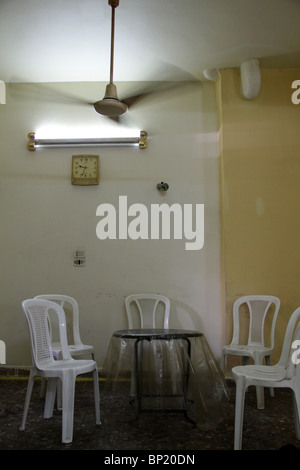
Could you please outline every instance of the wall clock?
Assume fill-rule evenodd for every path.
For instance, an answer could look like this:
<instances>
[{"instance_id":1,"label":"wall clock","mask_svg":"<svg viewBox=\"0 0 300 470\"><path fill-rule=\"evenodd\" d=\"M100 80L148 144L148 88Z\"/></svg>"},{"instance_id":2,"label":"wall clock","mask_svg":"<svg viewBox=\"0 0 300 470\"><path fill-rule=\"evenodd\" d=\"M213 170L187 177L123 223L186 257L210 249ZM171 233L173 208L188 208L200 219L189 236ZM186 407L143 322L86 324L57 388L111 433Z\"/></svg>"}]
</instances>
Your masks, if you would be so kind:
<instances>
[{"instance_id":1,"label":"wall clock","mask_svg":"<svg viewBox=\"0 0 300 470\"><path fill-rule=\"evenodd\" d=\"M99 155L72 155L72 184L77 185L85 185L83 186L91 185L95 185L99 184Z\"/></svg>"}]
</instances>

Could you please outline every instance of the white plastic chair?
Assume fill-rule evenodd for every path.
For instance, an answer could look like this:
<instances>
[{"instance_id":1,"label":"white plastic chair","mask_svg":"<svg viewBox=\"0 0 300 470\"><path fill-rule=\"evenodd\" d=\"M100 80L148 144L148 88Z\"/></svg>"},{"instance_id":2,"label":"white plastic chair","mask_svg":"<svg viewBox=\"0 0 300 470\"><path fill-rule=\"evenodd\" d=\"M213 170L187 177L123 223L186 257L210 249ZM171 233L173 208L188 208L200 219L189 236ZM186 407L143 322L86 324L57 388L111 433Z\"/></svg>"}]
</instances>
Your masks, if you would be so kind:
<instances>
[{"instance_id":1,"label":"white plastic chair","mask_svg":"<svg viewBox=\"0 0 300 470\"><path fill-rule=\"evenodd\" d=\"M0 340L0 364L6 364L6 346L4 341Z\"/></svg>"},{"instance_id":2,"label":"white plastic chair","mask_svg":"<svg viewBox=\"0 0 300 470\"><path fill-rule=\"evenodd\" d=\"M160 327L164 329L169 329L170 302L169 299L163 295L155 294L132 294L125 299L125 304L128 321L128 325L129 329L137 328L146 329L148 328L153 329ZM131 395L135 397L136 379L133 364L131 378ZM142 350L140 354L143 354Z\"/></svg>"},{"instance_id":3,"label":"white plastic chair","mask_svg":"<svg viewBox=\"0 0 300 470\"><path fill-rule=\"evenodd\" d=\"M300 412L300 364L296 364L300 362L298 357L300 354L292 351L299 348L300 342L300 306L294 312L290 318L287 328L284 341L281 355L278 363L274 366L264 365L255 365L237 366L232 369L232 376L236 383L235 425L234 450L240 450L242 446L243 419L244 409L245 393L248 387L252 385L261 387L284 388L289 388L293 390L294 400L294 413L296 433L297 439L300 439L300 428L299 424Z\"/></svg>"},{"instance_id":4,"label":"white plastic chair","mask_svg":"<svg viewBox=\"0 0 300 470\"><path fill-rule=\"evenodd\" d=\"M225 359L226 355L233 355L242 356L244 365L248 363L250 356L256 364L263 364L265 358L266 364L270 364L270 357L274 348L274 337L276 322L280 306L280 301L277 297L265 295L250 295L239 298L233 305L233 337L231 343L223 348L221 358L221 368L224 373L225 367ZM249 325L248 340L247 344L240 344L240 309L243 304L247 304L249 313ZM270 343L266 346L265 335L265 326L267 317L273 313L270 336ZM264 409L264 390L257 387L257 405L259 409ZM273 395L273 390L270 390L271 395Z\"/></svg>"},{"instance_id":5,"label":"white plastic chair","mask_svg":"<svg viewBox=\"0 0 300 470\"><path fill-rule=\"evenodd\" d=\"M83 344L80 337L79 320L79 307L77 301L70 296L58 294L44 294L33 297L36 299L42 299L54 302L60 305L65 310L66 317L71 316L72 332L72 338L73 344L68 340L68 346L72 357L77 357L91 354L92 359L94 360L94 346ZM52 342L52 326L51 321L49 318L50 334L53 355L58 360L61 356L61 347L60 342ZM61 410L61 384L58 382L57 408ZM40 395L42 397L45 395L46 379L42 379Z\"/></svg>"},{"instance_id":6,"label":"white plastic chair","mask_svg":"<svg viewBox=\"0 0 300 470\"><path fill-rule=\"evenodd\" d=\"M159 328L158 321L159 311L161 314L161 328L165 329L169 329L170 302L168 298L162 295L156 294L134 294L127 297L125 301L129 329L133 329L136 323L136 328L147 329ZM163 305L163 311L160 312L159 305Z\"/></svg>"},{"instance_id":7,"label":"white plastic chair","mask_svg":"<svg viewBox=\"0 0 300 470\"><path fill-rule=\"evenodd\" d=\"M68 344L68 348L69 346L71 356L73 357L91 354L93 361L94 359L94 347L90 345L83 344L81 340L79 326L79 307L77 301L73 298L69 296L65 295L55 294L44 294L33 297L36 299L41 299L48 300L54 302L60 305L65 311L67 317L70 311L65 307L71 307L70 313L72 316L72 327L73 339L74 343L71 345L69 340ZM59 358L61 354L61 346L59 342L52 342L52 350L55 358ZM50 336L51 334L51 321L50 323Z\"/></svg>"},{"instance_id":8,"label":"white plastic chair","mask_svg":"<svg viewBox=\"0 0 300 470\"><path fill-rule=\"evenodd\" d=\"M22 306L28 323L31 341L32 357L32 367L30 373L27 390L22 422L20 430L24 431L35 376L44 377L48 378L47 390L44 413L44 418L48 418L52 417L57 383L57 379L60 379L62 384L62 443L68 443L72 442L73 436L73 423L74 405L75 383L77 375L92 372L94 381L95 408L96 416L96 424L100 424L100 401L98 375L97 365L95 361L91 360L76 360L71 357L67 341L66 324L66 320L64 310L56 303L41 299L30 299L22 302ZM57 360L54 359L51 343L48 316L50 311L55 312L58 318L61 347L61 358Z\"/></svg>"}]
</instances>

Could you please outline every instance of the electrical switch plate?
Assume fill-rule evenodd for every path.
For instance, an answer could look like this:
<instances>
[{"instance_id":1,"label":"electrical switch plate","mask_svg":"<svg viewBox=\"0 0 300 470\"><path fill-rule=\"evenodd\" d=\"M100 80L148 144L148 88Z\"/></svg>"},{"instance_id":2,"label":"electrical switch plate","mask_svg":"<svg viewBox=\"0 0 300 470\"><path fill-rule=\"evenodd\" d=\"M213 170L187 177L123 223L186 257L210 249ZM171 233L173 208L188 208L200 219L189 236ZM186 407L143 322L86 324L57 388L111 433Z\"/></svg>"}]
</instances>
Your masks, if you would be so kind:
<instances>
[{"instance_id":1,"label":"electrical switch plate","mask_svg":"<svg viewBox=\"0 0 300 470\"><path fill-rule=\"evenodd\" d=\"M74 253L73 265L76 267L84 267L85 265L85 252L82 250L76 250Z\"/></svg>"}]
</instances>

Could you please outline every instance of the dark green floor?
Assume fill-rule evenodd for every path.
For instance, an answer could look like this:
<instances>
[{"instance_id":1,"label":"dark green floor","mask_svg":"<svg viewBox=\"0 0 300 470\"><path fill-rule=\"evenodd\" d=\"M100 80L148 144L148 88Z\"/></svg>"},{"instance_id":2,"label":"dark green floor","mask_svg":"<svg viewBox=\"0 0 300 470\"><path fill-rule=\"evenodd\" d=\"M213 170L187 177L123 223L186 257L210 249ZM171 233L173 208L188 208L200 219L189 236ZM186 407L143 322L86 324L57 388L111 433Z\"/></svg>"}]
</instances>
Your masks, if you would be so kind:
<instances>
[{"instance_id":1,"label":"dark green floor","mask_svg":"<svg viewBox=\"0 0 300 470\"><path fill-rule=\"evenodd\" d=\"M180 414L143 414L134 422L134 410L126 397L104 391L100 381L101 395L101 426L95 427L94 420L93 387L91 382L78 382L76 386L76 397L74 421L74 439L72 444L68 446L61 444L61 413L56 411L54 417L49 420L43 420L43 401L39 396L40 382L35 384L25 432L19 432L27 383L26 380L0 379L0 450L95 450L124 451L128 450L167 451L233 450L234 418L234 401L235 387L233 383L228 383L232 399L226 405L219 424L213 429L204 431L193 426ZM266 392L266 410L257 410L256 405L255 389L251 388L247 394L244 421L243 450L271 450L300 448L298 441L296 441L292 411L292 396L290 390L276 389L274 399Z\"/></svg>"}]
</instances>

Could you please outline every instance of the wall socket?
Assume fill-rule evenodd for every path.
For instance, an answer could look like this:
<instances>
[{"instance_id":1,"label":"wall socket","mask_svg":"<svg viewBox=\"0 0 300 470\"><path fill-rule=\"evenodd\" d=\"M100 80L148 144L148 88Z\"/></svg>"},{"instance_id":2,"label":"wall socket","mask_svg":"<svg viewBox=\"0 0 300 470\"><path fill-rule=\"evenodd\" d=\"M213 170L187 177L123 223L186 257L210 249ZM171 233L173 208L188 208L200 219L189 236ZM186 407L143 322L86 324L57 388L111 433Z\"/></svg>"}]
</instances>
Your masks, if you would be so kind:
<instances>
[{"instance_id":1,"label":"wall socket","mask_svg":"<svg viewBox=\"0 0 300 470\"><path fill-rule=\"evenodd\" d=\"M86 261L85 255L85 251L81 250L77 250L74 252L73 261L73 266L78 267L84 267L85 265L85 259Z\"/></svg>"}]
</instances>

